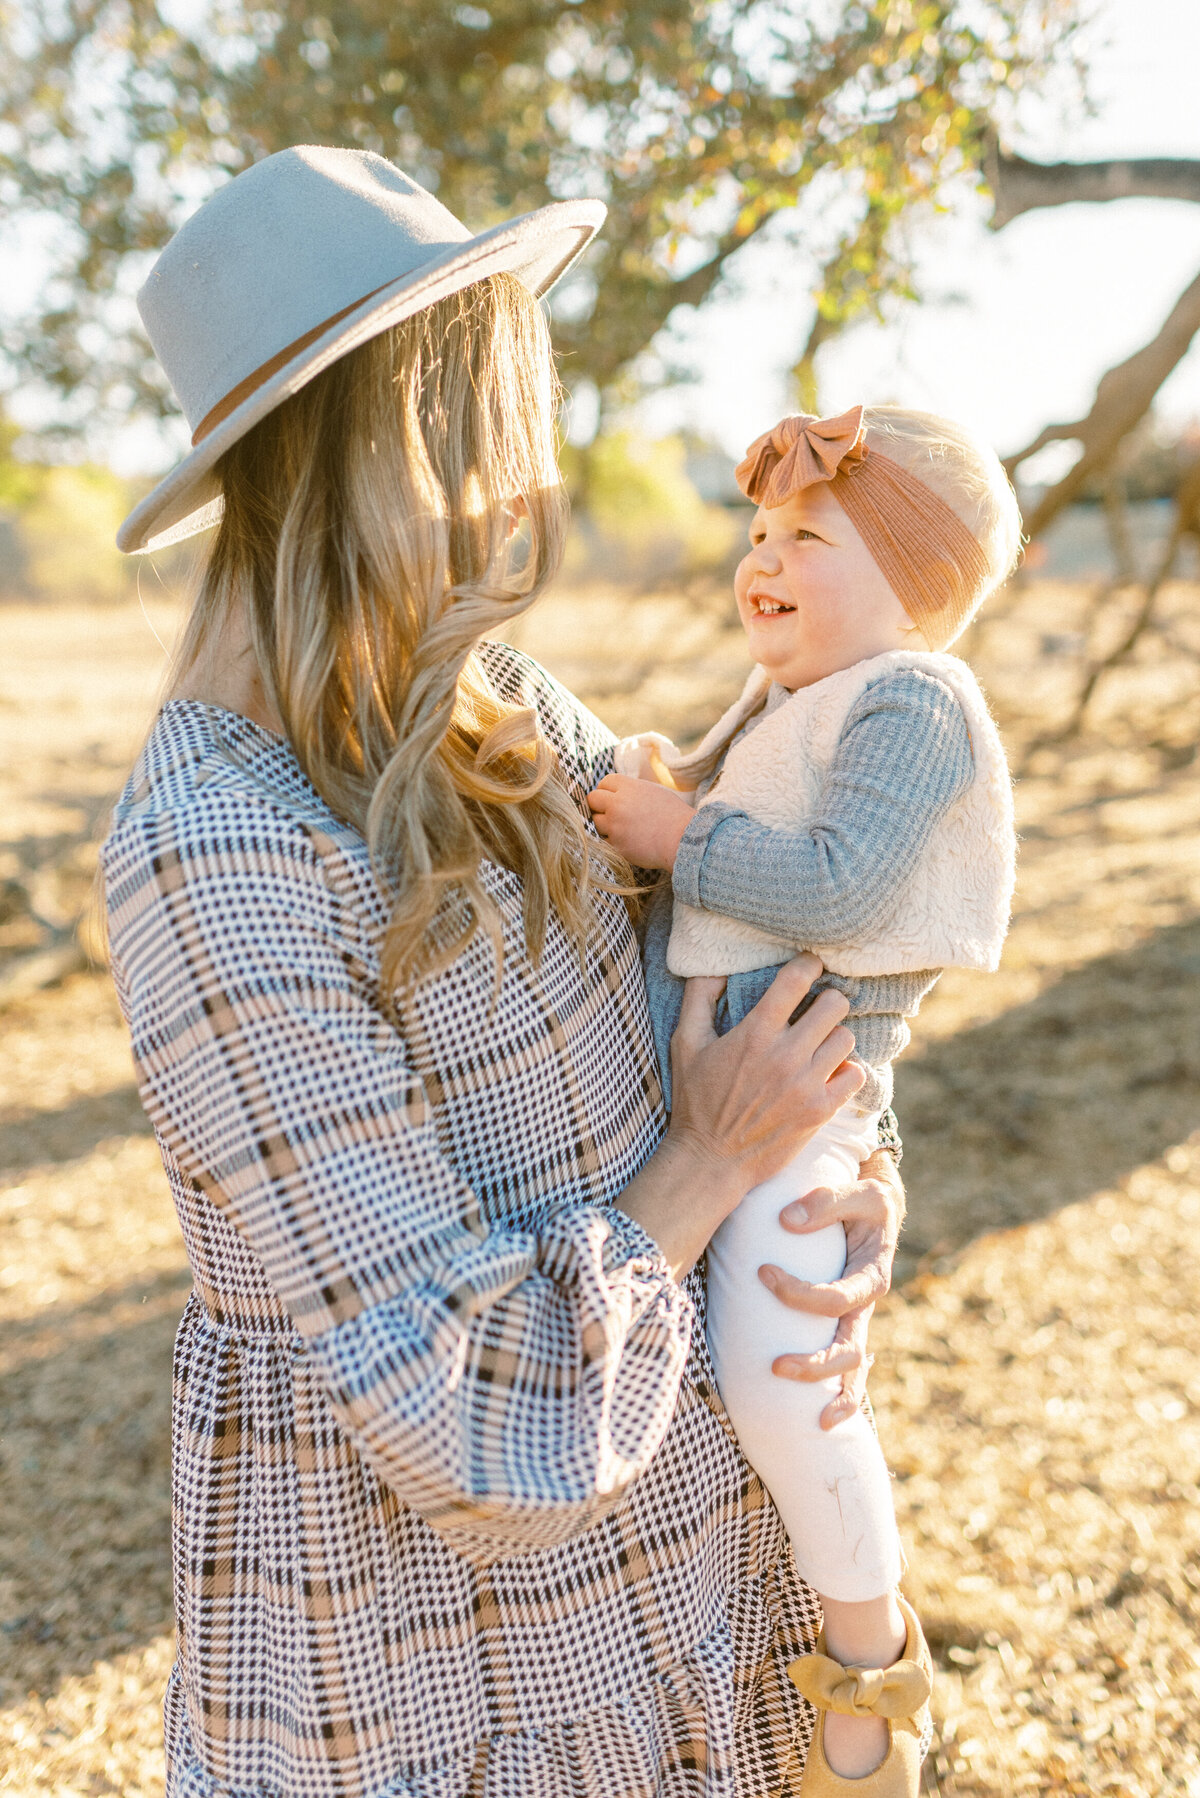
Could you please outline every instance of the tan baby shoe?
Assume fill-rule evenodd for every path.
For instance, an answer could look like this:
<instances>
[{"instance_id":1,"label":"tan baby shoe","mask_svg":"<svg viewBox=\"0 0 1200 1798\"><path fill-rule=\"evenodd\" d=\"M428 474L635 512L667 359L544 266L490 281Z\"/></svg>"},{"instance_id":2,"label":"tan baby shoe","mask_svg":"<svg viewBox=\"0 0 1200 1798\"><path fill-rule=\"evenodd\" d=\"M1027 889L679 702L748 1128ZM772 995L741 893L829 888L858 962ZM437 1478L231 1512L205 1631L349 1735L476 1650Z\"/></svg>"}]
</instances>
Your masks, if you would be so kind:
<instances>
[{"instance_id":1,"label":"tan baby shoe","mask_svg":"<svg viewBox=\"0 0 1200 1798\"><path fill-rule=\"evenodd\" d=\"M824 1633L819 1637L817 1651L792 1662L786 1670L795 1686L819 1713L800 1789L800 1798L918 1798L921 1752L929 1737L932 1660L917 1616L905 1599L897 1596L907 1633L903 1657L885 1669L846 1667L824 1654ZM874 1715L888 1721L889 1745L885 1758L875 1770L860 1779L845 1778L832 1771L823 1752L824 1712L831 1710L854 1716Z\"/></svg>"}]
</instances>

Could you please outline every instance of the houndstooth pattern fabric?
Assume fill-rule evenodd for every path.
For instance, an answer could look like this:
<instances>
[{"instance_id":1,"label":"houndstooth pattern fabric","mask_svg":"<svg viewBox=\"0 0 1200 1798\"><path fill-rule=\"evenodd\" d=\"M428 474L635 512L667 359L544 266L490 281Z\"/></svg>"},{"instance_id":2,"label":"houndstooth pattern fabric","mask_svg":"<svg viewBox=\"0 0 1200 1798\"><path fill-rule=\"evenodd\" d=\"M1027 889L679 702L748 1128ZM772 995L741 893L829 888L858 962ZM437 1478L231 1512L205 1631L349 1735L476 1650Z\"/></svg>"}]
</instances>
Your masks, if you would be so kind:
<instances>
[{"instance_id":1,"label":"houndstooth pattern fabric","mask_svg":"<svg viewBox=\"0 0 1200 1798\"><path fill-rule=\"evenodd\" d=\"M816 1600L796 1579L778 1516L734 1444L706 1357L700 1280L676 1286L651 1240L612 1203L661 1138L662 1108L636 943L621 901L602 899L584 967L552 918L540 967L524 952L519 881L502 868L484 870L504 919L505 969L495 1005L491 952L480 942L398 1005L381 991L377 944L386 913L361 838L324 807L284 741L221 709L180 701L165 707L119 804L103 854L114 974L195 1277L177 1340L174 1397L174 1564L179 1653L165 1702L170 1798L758 1798L797 1790L811 1718L785 1670L815 1639ZM499 690L536 707L576 802L610 767L612 737L532 662L499 645L484 654Z\"/></svg>"}]
</instances>

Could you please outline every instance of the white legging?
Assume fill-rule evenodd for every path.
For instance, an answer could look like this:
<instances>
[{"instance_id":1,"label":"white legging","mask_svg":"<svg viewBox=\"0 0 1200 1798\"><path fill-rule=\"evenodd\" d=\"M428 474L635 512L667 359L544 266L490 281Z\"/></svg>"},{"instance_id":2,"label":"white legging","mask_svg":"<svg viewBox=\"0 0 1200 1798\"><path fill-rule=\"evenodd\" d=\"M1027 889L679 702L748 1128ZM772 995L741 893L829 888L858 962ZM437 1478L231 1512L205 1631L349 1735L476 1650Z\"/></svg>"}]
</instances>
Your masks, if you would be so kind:
<instances>
[{"instance_id":1,"label":"white legging","mask_svg":"<svg viewBox=\"0 0 1200 1798\"><path fill-rule=\"evenodd\" d=\"M840 1223L803 1236L786 1231L778 1214L788 1201L818 1187L846 1185L856 1179L860 1162L877 1146L877 1116L862 1117L846 1105L781 1173L751 1190L714 1236L708 1250L708 1337L720 1391L746 1457L765 1483L788 1530L799 1573L822 1596L848 1602L877 1598L897 1586L903 1566L888 1472L877 1437L861 1411L829 1432L819 1428L820 1413L840 1389L840 1379L803 1384L771 1374L772 1361L783 1353L813 1351L830 1345L837 1320L792 1311L757 1278L758 1267L770 1262L805 1280L825 1282L840 1277L846 1264L845 1233Z\"/></svg>"}]
</instances>

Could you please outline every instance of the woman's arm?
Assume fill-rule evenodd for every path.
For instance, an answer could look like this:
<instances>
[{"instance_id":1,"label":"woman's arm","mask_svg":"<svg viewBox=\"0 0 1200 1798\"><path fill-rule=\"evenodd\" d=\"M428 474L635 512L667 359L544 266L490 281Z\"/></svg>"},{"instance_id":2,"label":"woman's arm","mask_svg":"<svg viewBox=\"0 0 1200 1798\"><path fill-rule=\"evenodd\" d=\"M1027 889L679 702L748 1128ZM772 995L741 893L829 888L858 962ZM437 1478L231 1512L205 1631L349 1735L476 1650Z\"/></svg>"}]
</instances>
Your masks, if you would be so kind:
<instances>
[{"instance_id":1,"label":"woman's arm","mask_svg":"<svg viewBox=\"0 0 1200 1798\"><path fill-rule=\"evenodd\" d=\"M851 713L823 788L816 820L801 832L767 827L715 799L692 813L670 792L610 775L593 794L599 829L642 866L670 866L676 897L691 905L737 919L796 944L865 941L888 917L897 891L915 867L933 829L973 778L973 759L963 710L948 685L918 670L906 670L872 685Z\"/></svg>"},{"instance_id":2,"label":"woman's arm","mask_svg":"<svg viewBox=\"0 0 1200 1798\"><path fill-rule=\"evenodd\" d=\"M839 1026L849 1007L841 994L823 992L795 1025L789 1020L821 968L815 957L803 955L783 967L769 990L742 1022L721 1038L716 1035L712 1015L724 981L696 978L687 982L679 1023L671 1042L672 1112L666 1143L618 1201L659 1243L677 1279L696 1261L718 1226L752 1186L769 1177L863 1084L862 1069L845 1061L854 1046L851 1032Z\"/></svg>"},{"instance_id":3,"label":"woman's arm","mask_svg":"<svg viewBox=\"0 0 1200 1798\"><path fill-rule=\"evenodd\" d=\"M148 1113L181 1170L238 1231L260 1260L341 1423L381 1479L462 1552L480 1560L548 1547L589 1526L642 1473L667 1433L690 1343L691 1310L659 1249L680 1272L749 1185L783 1161L858 1083L858 1070L840 1070L850 1037L833 1026L845 1003L826 994L792 1035L776 1015L756 1020L732 1051L700 1039L684 1082L697 1097L663 1148L623 1196L626 1210L572 1203L527 1230L487 1224L474 1194L443 1155L425 1091L406 1061L401 1037L364 993L357 936L308 833L294 822L213 792L207 817L130 816L111 837L105 858L114 965ZM817 966L811 959L789 975L798 995ZM725 1085L742 1094L721 1107Z\"/></svg>"}]
</instances>

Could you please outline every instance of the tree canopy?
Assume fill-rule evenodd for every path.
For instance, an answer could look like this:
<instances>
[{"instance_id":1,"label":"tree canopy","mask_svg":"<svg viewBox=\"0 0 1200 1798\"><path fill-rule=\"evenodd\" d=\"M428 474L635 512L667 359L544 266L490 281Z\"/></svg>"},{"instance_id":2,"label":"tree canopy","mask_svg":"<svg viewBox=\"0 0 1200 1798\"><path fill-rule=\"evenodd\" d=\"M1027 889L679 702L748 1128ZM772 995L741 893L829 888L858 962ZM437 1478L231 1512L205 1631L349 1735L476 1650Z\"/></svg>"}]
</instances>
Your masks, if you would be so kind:
<instances>
[{"instance_id":1,"label":"tree canopy","mask_svg":"<svg viewBox=\"0 0 1200 1798\"><path fill-rule=\"evenodd\" d=\"M7 356L69 401L64 417L167 405L160 376L131 323L130 299L157 248L210 188L258 158L291 144L316 141L379 150L425 182L474 228L552 199L587 193L607 199L610 219L587 264L556 301L554 323L567 381L613 390L678 304L703 303L736 253L765 229L800 234L816 275L807 357L849 318L913 290L904 226L921 209L943 205L953 182L977 178L991 134L1010 117L1015 96L1069 57L1077 0L487 0L275 0L0 0L0 201L10 222L26 217L54 268L39 303L8 323ZM806 299L783 325L800 351L811 316Z\"/></svg>"}]
</instances>

